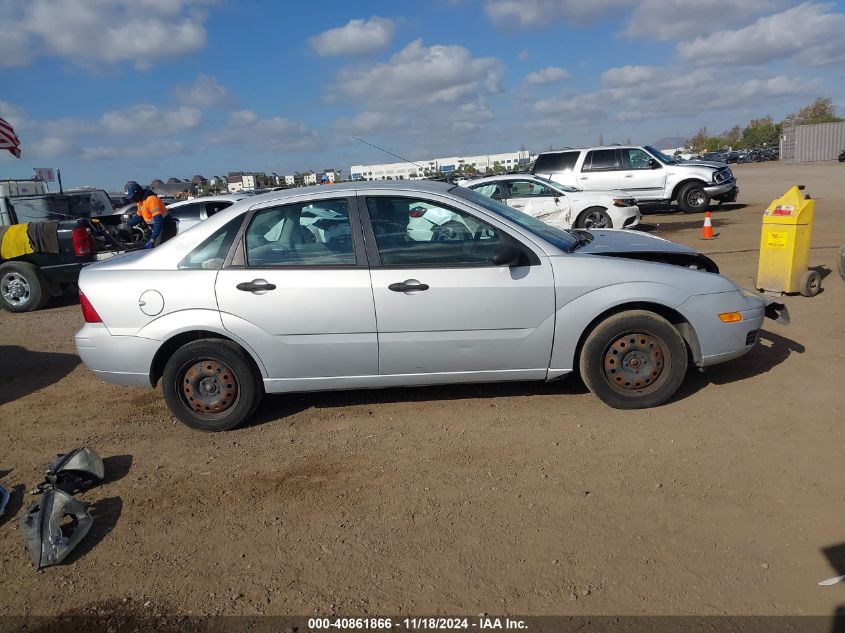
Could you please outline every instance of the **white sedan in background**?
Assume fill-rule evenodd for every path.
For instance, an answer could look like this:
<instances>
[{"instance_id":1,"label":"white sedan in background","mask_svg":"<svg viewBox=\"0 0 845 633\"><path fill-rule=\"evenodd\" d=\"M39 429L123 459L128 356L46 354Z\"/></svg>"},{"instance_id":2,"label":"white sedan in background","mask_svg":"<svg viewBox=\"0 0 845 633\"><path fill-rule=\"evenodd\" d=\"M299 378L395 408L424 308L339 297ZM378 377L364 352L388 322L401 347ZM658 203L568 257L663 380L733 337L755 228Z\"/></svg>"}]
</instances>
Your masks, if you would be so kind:
<instances>
[{"instance_id":1,"label":"white sedan in background","mask_svg":"<svg viewBox=\"0 0 845 633\"><path fill-rule=\"evenodd\" d=\"M228 195L206 196L167 204L168 213L177 220L177 232L181 233L202 221L227 208L248 195L246 194L232 194ZM126 222L137 213L137 205L133 203L120 208L116 213L120 215L122 221Z\"/></svg>"},{"instance_id":2,"label":"white sedan in background","mask_svg":"<svg viewBox=\"0 0 845 633\"><path fill-rule=\"evenodd\" d=\"M528 174L512 174L487 177L474 180L458 181L461 185L530 215L552 226L563 229L575 228L586 229L615 228L631 228L639 223L641 215L635 197L615 195L604 192L584 191L556 183L546 179Z\"/></svg>"}]
</instances>

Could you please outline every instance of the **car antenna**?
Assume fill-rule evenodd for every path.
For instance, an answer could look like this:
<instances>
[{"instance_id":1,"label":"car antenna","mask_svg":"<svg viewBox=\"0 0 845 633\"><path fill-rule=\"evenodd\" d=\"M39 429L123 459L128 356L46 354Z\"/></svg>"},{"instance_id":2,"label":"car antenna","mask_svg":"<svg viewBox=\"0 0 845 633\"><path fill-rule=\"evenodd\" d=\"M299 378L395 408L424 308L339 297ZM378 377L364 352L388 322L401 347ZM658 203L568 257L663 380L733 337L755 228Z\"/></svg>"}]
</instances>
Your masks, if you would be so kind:
<instances>
[{"instance_id":1,"label":"car antenna","mask_svg":"<svg viewBox=\"0 0 845 633\"><path fill-rule=\"evenodd\" d=\"M400 156L385 149L377 146L362 139L357 137L352 137L356 140L383 152L394 157L398 158L403 161L413 165L423 170L425 169L422 166L412 161Z\"/></svg>"}]
</instances>

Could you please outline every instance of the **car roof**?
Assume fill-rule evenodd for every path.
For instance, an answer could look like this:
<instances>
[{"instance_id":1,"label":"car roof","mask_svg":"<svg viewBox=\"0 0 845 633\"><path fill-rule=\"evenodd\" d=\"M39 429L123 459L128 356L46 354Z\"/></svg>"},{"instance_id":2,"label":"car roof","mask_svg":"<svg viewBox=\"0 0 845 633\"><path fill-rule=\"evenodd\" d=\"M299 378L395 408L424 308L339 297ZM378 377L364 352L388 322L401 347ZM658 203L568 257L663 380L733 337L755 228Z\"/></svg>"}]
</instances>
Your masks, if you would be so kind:
<instances>
[{"instance_id":1,"label":"car roof","mask_svg":"<svg viewBox=\"0 0 845 633\"><path fill-rule=\"evenodd\" d=\"M449 191L457 185L439 181L421 180L390 180L368 181L353 181L336 183L331 185L320 185L287 189L250 196L244 199L252 205L266 201L304 196L319 193L349 192L349 193L386 190L399 190L406 189L410 191L441 193Z\"/></svg>"},{"instance_id":2,"label":"car roof","mask_svg":"<svg viewBox=\"0 0 845 633\"><path fill-rule=\"evenodd\" d=\"M169 207L173 207L182 206L198 202L210 202L227 201L236 202L247 197L246 195L231 194L229 195L207 196L197 197L187 200L182 200L166 205Z\"/></svg>"},{"instance_id":3,"label":"car roof","mask_svg":"<svg viewBox=\"0 0 845 633\"><path fill-rule=\"evenodd\" d=\"M644 147L643 145L629 144L617 144L615 145L585 146L581 147L572 147L564 148L542 152L538 155L546 155L553 154L576 151L591 150L621 149L626 148L639 148Z\"/></svg>"},{"instance_id":4,"label":"car roof","mask_svg":"<svg viewBox=\"0 0 845 633\"><path fill-rule=\"evenodd\" d=\"M480 184L487 182L506 180L526 180L524 179L534 180L545 185L552 184L539 178L535 175L530 173L517 173L515 174L505 174L488 176L472 179L468 179L465 186Z\"/></svg>"}]
</instances>

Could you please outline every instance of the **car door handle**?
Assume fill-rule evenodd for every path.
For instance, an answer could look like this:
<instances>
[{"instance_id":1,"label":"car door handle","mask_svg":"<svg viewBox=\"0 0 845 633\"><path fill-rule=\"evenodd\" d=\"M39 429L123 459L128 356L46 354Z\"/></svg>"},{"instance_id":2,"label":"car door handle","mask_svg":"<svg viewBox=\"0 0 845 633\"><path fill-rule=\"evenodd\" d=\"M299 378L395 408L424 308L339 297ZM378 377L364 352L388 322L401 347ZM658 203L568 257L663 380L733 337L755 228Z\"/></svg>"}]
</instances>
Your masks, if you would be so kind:
<instances>
[{"instance_id":1,"label":"car door handle","mask_svg":"<svg viewBox=\"0 0 845 633\"><path fill-rule=\"evenodd\" d=\"M249 292L254 292L267 291L276 289L276 285L261 279L257 279L250 282L245 282L237 284L236 288L239 290Z\"/></svg>"},{"instance_id":2,"label":"car door handle","mask_svg":"<svg viewBox=\"0 0 845 633\"><path fill-rule=\"evenodd\" d=\"M623 177L627 178L633 178L633 174L628 174Z\"/></svg>"},{"instance_id":3,"label":"car door handle","mask_svg":"<svg viewBox=\"0 0 845 633\"><path fill-rule=\"evenodd\" d=\"M429 289L429 284L419 283L420 282L414 283L398 282L389 285L388 289L395 292L423 291Z\"/></svg>"}]
</instances>

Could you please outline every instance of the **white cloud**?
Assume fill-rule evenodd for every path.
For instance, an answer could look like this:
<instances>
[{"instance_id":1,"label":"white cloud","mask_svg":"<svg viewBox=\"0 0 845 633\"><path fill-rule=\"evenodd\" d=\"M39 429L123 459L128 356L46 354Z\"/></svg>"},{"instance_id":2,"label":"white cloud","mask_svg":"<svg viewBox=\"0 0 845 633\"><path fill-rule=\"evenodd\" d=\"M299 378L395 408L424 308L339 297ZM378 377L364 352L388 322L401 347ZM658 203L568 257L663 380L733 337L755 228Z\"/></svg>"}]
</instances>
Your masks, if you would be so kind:
<instances>
[{"instance_id":1,"label":"white cloud","mask_svg":"<svg viewBox=\"0 0 845 633\"><path fill-rule=\"evenodd\" d=\"M528 60L529 59L531 55L529 51L527 50L523 50L518 53L517 58L520 62L524 62Z\"/></svg>"},{"instance_id":2,"label":"white cloud","mask_svg":"<svg viewBox=\"0 0 845 633\"><path fill-rule=\"evenodd\" d=\"M26 129L32 125L32 121L27 114L25 110L21 107L6 101L0 100L0 118L3 118L15 128L16 132Z\"/></svg>"},{"instance_id":3,"label":"white cloud","mask_svg":"<svg viewBox=\"0 0 845 633\"><path fill-rule=\"evenodd\" d=\"M178 100L183 103L190 106L202 108L208 108L222 106L232 103L232 98L228 90L218 82L215 78L205 74L200 74L192 84L175 87L174 92Z\"/></svg>"},{"instance_id":4,"label":"white cloud","mask_svg":"<svg viewBox=\"0 0 845 633\"><path fill-rule=\"evenodd\" d=\"M29 64L35 57L53 55L84 67L94 68L109 64L128 62L142 70L170 58L192 53L206 45L205 8L217 0L31 0L26 5L8 0L0 4L0 66L20 66Z\"/></svg>"},{"instance_id":5,"label":"white cloud","mask_svg":"<svg viewBox=\"0 0 845 633\"><path fill-rule=\"evenodd\" d=\"M632 13L628 23L622 34L632 38L647 38L663 41L676 40L715 31L720 28L745 24L752 19L780 8L789 0L744 0L740 2L733 0L641 0Z\"/></svg>"},{"instance_id":6,"label":"white cloud","mask_svg":"<svg viewBox=\"0 0 845 633\"><path fill-rule=\"evenodd\" d=\"M188 147L184 142L171 140L156 140L136 145L118 146L86 146L81 149L80 158L87 162L96 162L143 158L148 161L158 158L167 158L188 153Z\"/></svg>"},{"instance_id":7,"label":"white cloud","mask_svg":"<svg viewBox=\"0 0 845 633\"><path fill-rule=\"evenodd\" d=\"M116 135L147 134L165 134L193 129L198 127L202 120L202 114L199 109L183 106L177 108L173 110L163 110L152 104L142 104L127 109L106 112L100 119L100 123L104 132Z\"/></svg>"},{"instance_id":8,"label":"white cloud","mask_svg":"<svg viewBox=\"0 0 845 633\"><path fill-rule=\"evenodd\" d=\"M362 55L375 52L389 46L396 26L392 20L376 16L367 20L357 19L350 20L345 26L330 29L310 38L309 43L318 56Z\"/></svg>"},{"instance_id":9,"label":"white cloud","mask_svg":"<svg viewBox=\"0 0 845 633\"><path fill-rule=\"evenodd\" d=\"M629 86L636 85L641 83L654 81L664 76L666 71L662 68L653 66L643 66L630 65L627 66L609 69L602 73L601 79L604 84L610 86Z\"/></svg>"},{"instance_id":10,"label":"white cloud","mask_svg":"<svg viewBox=\"0 0 845 633\"><path fill-rule=\"evenodd\" d=\"M526 81L533 84L542 85L557 82L570 77L570 73L565 69L558 67L548 67L544 69L530 73L526 77Z\"/></svg>"},{"instance_id":11,"label":"white cloud","mask_svg":"<svg viewBox=\"0 0 845 633\"><path fill-rule=\"evenodd\" d=\"M777 14L761 18L749 26L736 30L726 30L678 44L678 51L683 57L701 64L721 64L737 66L763 64L780 59L792 59L797 64L816 66L845 62L845 14L832 11L835 5L827 3L806 2L800 5Z\"/></svg>"},{"instance_id":12,"label":"white cloud","mask_svg":"<svg viewBox=\"0 0 845 633\"><path fill-rule=\"evenodd\" d=\"M498 26L535 27L543 27L555 22L565 21L580 24L588 23L605 16L614 10L630 7L636 0L485 0L484 9L487 16Z\"/></svg>"},{"instance_id":13,"label":"white cloud","mask_svg":"<svg viewBox=\"0 0 845 633\"><path fill-rule=\"evenodd\" d=\"M246 144L277 151L303 149L315 147L319 141L319 135L307 126L283 117L262 118L252 110L239 110L230 116L229 124L221 131L211 136L211 140L219 144Z\"/></svg>"},{"instance_id":14,"label":"white cloud","mask_svg":"<svg viewBox=\"0 0 845 633\"><path fill-rule=\"evenodd\" d=\"M481 95L499 92L503 72L501 62L494 58L473 58L466 48L459 46L436 45L429 47L423 46L421 40L415 40L385 63L343 69L338 73L335 88L339 93L353 98L380 103L388 102L409 104L420 106L442 103L458 103L470 101Z\"/></svg>"},{"instance_id":15,"label":"white cloud","mask_svg":"<svg viewBox=\"0 0 845 633\"><path fill-rule=\"evenodd\" d=\"M34 142L26 148L28 154L36 158L51 158L78 154L81 150L74 142L66 138L51 136L46 136Z\"/></svg>"}]
</instances>

